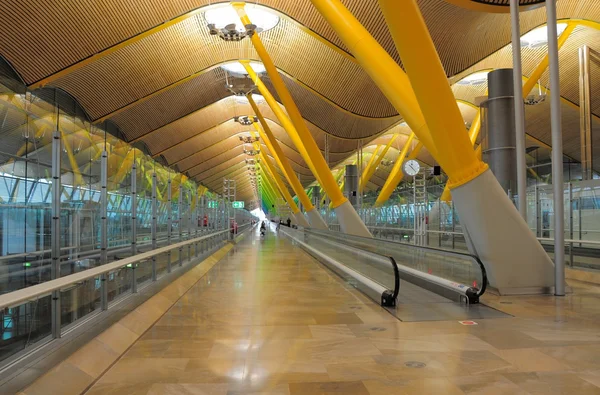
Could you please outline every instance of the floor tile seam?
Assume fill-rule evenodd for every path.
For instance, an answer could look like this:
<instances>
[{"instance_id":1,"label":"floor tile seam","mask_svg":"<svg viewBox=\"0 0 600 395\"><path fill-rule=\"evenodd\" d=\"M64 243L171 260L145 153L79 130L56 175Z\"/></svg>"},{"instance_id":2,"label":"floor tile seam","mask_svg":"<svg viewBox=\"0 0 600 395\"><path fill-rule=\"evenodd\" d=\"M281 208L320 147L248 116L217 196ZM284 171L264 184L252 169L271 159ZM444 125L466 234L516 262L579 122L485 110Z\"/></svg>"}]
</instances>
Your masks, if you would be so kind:
<instances>
[{"instance_id":1,"label":"floor tile seam","mask_svg":"<svg viewBox=\"0 0 600 395\"><path fill-rule=\"evenodd\" d=\"M220 262L224 259L233 248L235 246L231 243L227 244L197 264L197 266L207 261L225 249L227 250L220 259L216 260L209 269L199 276L197 280L176 300L141 334L137 338L134 342L130 345L100 374L80 393L84 394L87 393L106 373L120 361L122 360L124 355L162 318L163 318L166 313L180 300L204 277ZM186 272L176 280L180 279L190 272ZM159 291L156 295L160 295Z\"/></svg>"}]
</instances>

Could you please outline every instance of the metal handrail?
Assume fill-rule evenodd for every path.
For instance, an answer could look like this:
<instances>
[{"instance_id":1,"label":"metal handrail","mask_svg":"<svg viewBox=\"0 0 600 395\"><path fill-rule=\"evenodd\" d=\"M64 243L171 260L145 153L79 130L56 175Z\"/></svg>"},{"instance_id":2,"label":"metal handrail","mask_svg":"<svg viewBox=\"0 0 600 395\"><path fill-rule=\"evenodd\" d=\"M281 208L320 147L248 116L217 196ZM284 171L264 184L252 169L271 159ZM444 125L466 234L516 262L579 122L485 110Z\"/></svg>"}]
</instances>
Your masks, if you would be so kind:
<instances>
[{"instance_id":1,"label":"metal handrail","mask_svg":"<svg viewBox=\"0 0 600 395\"><path fill-rule=\"evenodd\" d=\"M16 306L25 302L34 301L42 296L48 295L55 291L63 289L91 278L99 277L99 276L151 258L169 251L229 233L229 229L227 229L201 237L181 242L126 258L101 266L93 268L39 284L23 289L0 295L0 309L8 307Z\"/></svg>"},{"instance_id":2,"label":"metal handrail","mask_svg":"<svg viewBox=\"0 0 600 395\"><path fill-rule=\"evenodd\" d=\"M461 292L464 291L467 297L472 297L472 301L478 300L486 291L488 284L487 272L482 262L477 256L467 253L452 250L442 249L426 246L422 246L405 243L401 243L385 239L375 239L378 242L392 244L419 250L428 250L447 256L454 256L458 255L470 258L472 261L476 262L481 271L482 284L480 288L470 287L468 286L460 287L461 284L458 284L441 278L451 284L452 288L458 288L453 285L458 285ZM330 232L311 229L307 231L311 233L319 234L325 237L334 237L336 240L349 241L339 236L351 237L364 240L364 243L368 245L368 243L373 241L374 239L359 236L344 234L335 235L336 232ZM475 295L467 295L467 290L475 291ZM437 277L438 276L427 275L431 278ZM359 247L353 246L351 247L359 249L357 248Z\"/></svg>"},{"instance_id":3,"label":"metal handrail","mask_svg":"<svg viewBox=\"0 0 600 395\"><path fill-rule=\"evenodd\" d=\"M4 261L22 258L43 256L51 254L51 249L47 249L45 250L41 250L0 256L0 264ZM98 243L94 244L90 244L77 246L71 246L61 247L59 251L67 251L90 247L97 247ZM117 241L127 242L128 244L117 245L110 248L107 250L109 251L117 249L130 248L132 242L128 239L121 239ZM152 244L151 240L144 242L143 237L137 237L136 244L138 247ZM92 248L94 249L80 251L79 254L85 254L99 252L102 250L99 248ZM160 233L161 237L156 239L159 243L167 240L166 233ZM184 235L188 234L192 233L184 233ZM115 240L111 240L113 243Z\"/></svg>"},{"instance_id":4,"label":"metal handrail","mask_svg":"<svg viewBox=\"0 0 600 395\"><path fill-rule=\"evenodd\" d=\"M373 256L376 261L384 262L391 265L393 269L395 278L394 281L395 286L393 290L389 290L382 284L337 260L300 239L296 237L293 233L300 232L289 228L281 228L279 231L296 241L300 246L306 250L312 255L316 255L324 261L335 267L340 271L351 277L376 294L380 296L380 302L382 306L391 307L396 306L397 297L399 293L400 281L398 268L394 260L390 257L369 251L355 249L361 253ZM343 245L349 249L355 248Z\"/></svg>"}]
</instances>

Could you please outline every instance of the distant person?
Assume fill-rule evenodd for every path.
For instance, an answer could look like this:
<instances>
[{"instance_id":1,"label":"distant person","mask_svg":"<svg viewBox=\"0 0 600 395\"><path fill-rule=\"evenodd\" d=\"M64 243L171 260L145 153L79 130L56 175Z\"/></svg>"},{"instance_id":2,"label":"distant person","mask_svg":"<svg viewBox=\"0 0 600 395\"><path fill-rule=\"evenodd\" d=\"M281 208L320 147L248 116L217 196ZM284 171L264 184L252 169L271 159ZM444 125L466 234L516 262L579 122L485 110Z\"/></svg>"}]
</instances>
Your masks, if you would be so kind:
<instances>
[{"instance_id":1,"label":"distant person","mask_svg":"<svg viewBox=\"0 0 600 395\"><path fill-rule=\"evenodd\" d=\"M291 220L288 216L286 223L287 223L287 227L291 227Z\"/></svg>"}]
</instances>

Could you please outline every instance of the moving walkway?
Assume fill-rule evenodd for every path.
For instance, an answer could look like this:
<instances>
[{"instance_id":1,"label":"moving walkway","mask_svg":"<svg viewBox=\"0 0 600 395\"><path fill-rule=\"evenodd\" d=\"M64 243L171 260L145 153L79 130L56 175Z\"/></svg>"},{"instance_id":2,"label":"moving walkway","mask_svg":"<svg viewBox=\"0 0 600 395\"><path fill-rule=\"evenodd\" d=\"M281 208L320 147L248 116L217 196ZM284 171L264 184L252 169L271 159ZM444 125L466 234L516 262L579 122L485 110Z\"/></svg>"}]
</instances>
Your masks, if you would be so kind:
<instances>
[{"instance_id":1,"label":"moving walkway","mask_svg":"<svg viewBox=\"0 0 600 395\"><path fill-rule=\"evenodd\" d=\"M326 232L306 229L300 230L282 228L280 232L294 240L301 247L353 286L361 291L402 320L411 321L453 319L467 319L506 316L478 302L488 287L488 280L484 266L478 258L469 254L426 247L417 246L385 240L367 238L335 232Z\"/></svg>"}]
</instances>

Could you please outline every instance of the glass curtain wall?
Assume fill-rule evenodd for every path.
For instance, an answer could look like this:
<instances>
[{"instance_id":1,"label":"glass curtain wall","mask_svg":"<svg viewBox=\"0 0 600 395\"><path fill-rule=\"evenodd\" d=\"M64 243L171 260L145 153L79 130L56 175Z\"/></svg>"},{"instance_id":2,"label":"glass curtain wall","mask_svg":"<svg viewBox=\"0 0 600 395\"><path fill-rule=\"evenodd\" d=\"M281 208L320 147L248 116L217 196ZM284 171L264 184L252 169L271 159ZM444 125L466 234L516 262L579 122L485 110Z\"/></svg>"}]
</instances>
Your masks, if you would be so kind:
<instances>
[{"instance_id":1,"label":"glass curtain wall","mask_svg":"<svg viewBox=\"0 0 600 395\"><path fill-rule=\"evenodd\" d=\"M0 76L0 222L0 293L7 293L79 272L158 247L185 240L201 232L223 230L227 223L215 211L211 217L210 207L197 208L197 198L204 195L207 202L218 201L213 194L181 174L155 161L140 147L133 147L119 138L120 131L111 123L91 124L78 104L63 92L51 89L28 92ZM53 301L50 295L33 302L7 308L0 313L1 326L0 359L13 355L43 339L47 339L72 323L104 308L110 303L131 292L134 283L140 286L159 277L193 256L189 248L182 251L176 249L138 267L125 267L102 277L94 278L61 290L57 297L60 301L60 320L52 320ZM247 212L238 214L240 224L249 223L252 217ZM53 220L53 201L58 215ZM204 227L203 215L211 218ZM101 291L104 282L106 286L105 296ZM222 202L215 207L225 210Z\"/></svg>"}]
</instances>

